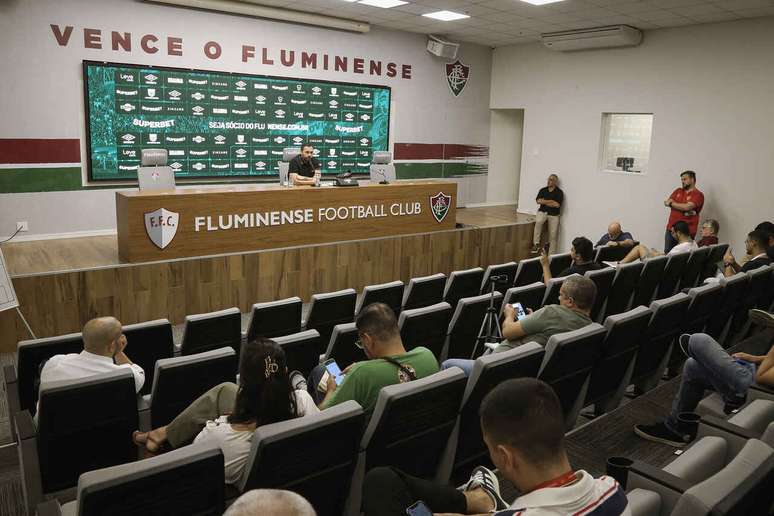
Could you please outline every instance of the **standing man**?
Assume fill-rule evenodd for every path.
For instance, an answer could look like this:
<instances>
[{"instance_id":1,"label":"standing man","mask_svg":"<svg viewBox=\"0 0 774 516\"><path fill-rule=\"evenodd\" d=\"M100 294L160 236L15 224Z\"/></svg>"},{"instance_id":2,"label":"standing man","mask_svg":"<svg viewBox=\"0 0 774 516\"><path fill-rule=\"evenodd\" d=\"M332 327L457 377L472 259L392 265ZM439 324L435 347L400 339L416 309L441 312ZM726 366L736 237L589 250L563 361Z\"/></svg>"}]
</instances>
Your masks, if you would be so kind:
<instances>
[{"instance_id":1,"label":"standing man","mask_svg":"<svg viewBox=\"0 0 774 516\"><path fill-rule=\"evenodd\" d=\"M563 192L557 185L559 177L555 174L551 174L548 178L546 187L541 188L537 194L536 201L540 206L537 213L536 218L533 239L533 246L532 253L536 254L540 253L540 240L544 224L548 221L549 243L549 253L556 252L560 210L563 200Z\"/></svg>"},{"instance_id":2,"label":"standing man","mask_svg":"<svg viewBox=\"0 0 774 516\"><path fill-rule=\"evenodd\" d=\"M289 178L294 186L301 185L314 185L316 180L321 176L321 163L313 155L314 147L308 143L303 143L301 147L301 153L290 161L289 166Z\"/></svg>"},{"instance_id":3,"label":"standing man","mask_svg":"<svg viewBox=\"0 0 774 516\"><path fill-rule=\"evenodd\" d=\"M670 214L666 228L664 253L667 254L678 243L672 234L670 230L677 221L684 221L688 224L691 238L695 238L698 229L699 217L704 201L704 194L695 187L696 181L696 175L694 171L686 170L680 174L682 187L675 189L669 197L664 201L664 205L670 208Z\"/></svg>"}]
</instances>

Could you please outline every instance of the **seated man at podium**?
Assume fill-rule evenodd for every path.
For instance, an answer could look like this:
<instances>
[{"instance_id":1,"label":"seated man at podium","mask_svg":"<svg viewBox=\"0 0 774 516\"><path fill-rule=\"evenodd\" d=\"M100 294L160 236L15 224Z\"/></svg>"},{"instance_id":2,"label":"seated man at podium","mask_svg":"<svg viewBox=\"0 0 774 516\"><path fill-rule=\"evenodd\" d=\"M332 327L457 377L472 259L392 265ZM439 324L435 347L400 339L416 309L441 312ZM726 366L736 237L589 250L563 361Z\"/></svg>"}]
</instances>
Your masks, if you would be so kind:
<instances>
[{"instance_id":1,"label":"seated man at podium","mask_svg":"<svg viewBox=\"0 0 774 516\"><path fill-rule=\"evenodd\" d=\"M289 162L289 178L293 185L314 185L316 179L318 179L321 173L321 163L313 155L313 146L307 142L301 145L301 153Z\"/></svg>"}]
</instances>

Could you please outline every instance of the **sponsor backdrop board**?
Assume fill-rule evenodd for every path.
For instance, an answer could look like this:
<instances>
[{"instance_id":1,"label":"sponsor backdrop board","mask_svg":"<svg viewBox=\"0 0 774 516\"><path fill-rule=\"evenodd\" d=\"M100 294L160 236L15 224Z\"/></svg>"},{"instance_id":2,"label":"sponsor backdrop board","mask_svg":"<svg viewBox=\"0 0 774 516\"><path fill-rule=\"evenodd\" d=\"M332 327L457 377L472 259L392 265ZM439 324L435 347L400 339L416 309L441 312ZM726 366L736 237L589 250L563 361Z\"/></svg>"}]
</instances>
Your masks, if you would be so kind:
<instances>
[{"instance_id":1,"label":"sponsor backdrop board","mask_svg":"<svg viewBox=\"0 0 774 516\"><path fill-rule=\"evenodd\" d=\"M364 182L359 188L313 187L282 188L278 185L243 185L199 190L185 189L152 192L124 191L115 192L119 256L123 262L136 262L289 247L455 229L457 192L457 183L427 181L423 182L402 182L385 185Z\"/></svg>"},{"instance_id":2,"label":"sponsor backdrop board","mask_svg":"<svg viewBox=\"0 0 774 516\"><path fill-rule=\"evenodd\" d=\"M166 148L169 152L169 163L178 178L257 176L277 175L283 148L297 146L305 139L314 145L324 174L337 174L342 172L367 173L373 150L387 150L389 137L390 87L194 70L83 61L86 104L90 180L135 180L142 148Z\"/></svg>"}]
</instances>

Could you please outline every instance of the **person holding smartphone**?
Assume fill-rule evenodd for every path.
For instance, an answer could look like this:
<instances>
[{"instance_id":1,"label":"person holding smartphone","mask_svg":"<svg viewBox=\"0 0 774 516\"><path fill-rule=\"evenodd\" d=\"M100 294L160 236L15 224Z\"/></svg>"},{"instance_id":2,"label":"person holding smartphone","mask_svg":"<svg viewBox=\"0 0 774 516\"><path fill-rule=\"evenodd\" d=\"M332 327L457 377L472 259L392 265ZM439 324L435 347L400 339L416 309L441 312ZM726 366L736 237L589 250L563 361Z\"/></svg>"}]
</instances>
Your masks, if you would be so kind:
<instances>
[{"instance_id":1,"label":"person holding smartphone","mask_svg":"<svg viewBox=\"0 0 774 516\"><path fill-rule=\"evenodd\" d=\"M310 374L307 384L310 393L315 399L320 409L328 408L349 400L357 401L365 412L371 412L375 406L378 395L382 387L410 381L428 376L439 371L437 360L430 350L420 346L407 352L403 345L396 316L390 307L382 303L374 303L365 307L358 316L355 323L358 331L358 340L356 344L363 349L369 360L353 363L339 373L338 365L330 362L316 366ZM298 378L301 374L296 372L293 377Z\"/></svg>"},{"instance_id":2,"label":"person holding smartphone","mask_svg":"<svg viewBox=\"0 0 774 516\"><path fill-rule=\"evenodd\" d=\"M548 305L536 311L526 308L526 316L519 318L516 311L518 307L508 304L503 307L503 320L501 331L505 340L494 348L492 352L503 352L529 342L536 342L544 347L552 335L567 332L587 326L593 322L590 317L597 291L595 283L587 277L574 275L567 278L560 287L559 304ZM442 369L459 366L468 376L473 369L474 359L451 358L443 362Z\"/></svg>"},{"instance_id":3,"label":"person holding smartphone","mask_svg":"<svg viewBox=\"0 0 774 516\"><path fill-rule=\"evenodd\" d=\"M362 507L365 516L420 516L450 514L476 514L493 513L501 516L528 515L589 514L604 516L631 515L624 490L611 476L596 478L582 470L575 470L571 467L564 446L565 432L561 406L558 397L548 384L533 378L519 378L502 382L489 392L480 405L480 418L483 438L499 474L513 484L520 495L509 505L500 495L498 477L487 468L480 466L474 469L470 478L461 489L410 476L392 467L377 467L370 470L364 479Z\"/></svg>"}]
</instances>

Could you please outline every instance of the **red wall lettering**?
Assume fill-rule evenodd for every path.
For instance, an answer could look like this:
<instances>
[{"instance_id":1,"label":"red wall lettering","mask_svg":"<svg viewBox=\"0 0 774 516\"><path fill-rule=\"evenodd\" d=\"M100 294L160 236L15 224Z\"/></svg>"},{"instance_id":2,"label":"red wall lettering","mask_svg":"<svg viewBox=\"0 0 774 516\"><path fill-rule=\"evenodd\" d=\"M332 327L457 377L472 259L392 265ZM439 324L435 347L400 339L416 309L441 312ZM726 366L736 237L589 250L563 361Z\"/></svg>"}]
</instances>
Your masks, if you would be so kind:
<instances>
[{"instance_id":1,"label":"red wall lettering","mask_svg":"<svg viewBox=\"0 0 774 516\"><path fill-rule=\"evenodd\" d=\"M217 59L221 56L222 50L220 45L216 42L212 41L208 41L204 46L204 52L206 56L211 59Z\"/></svg>"},{"instance_id":2,"label":"red wall lettering","mask_svg":"<svg viewBox=\"0 0 774 516\"><path fill-rule=\"evenodd\" d=\"M255 54L255 48L254 46L246 45L242 45L242 62L247 62L248 59L250 59L254 58Z\"/></svg>"},{"instance_id":3,"label":"red wall lettering","mask_svg":"<svg viewBox=\"0 0 774 516\"><path fill-rule=\"evenodd\" d=\"M120 33L116 31L111 31L111 47L113 51L117 51L120 47L123 51L131 52L131 34L126 32Z\"/></svg>"},{"instance_id":4,"label":"red wall lettering","mask_svg":"<svg viewBox=\"0 0 774 516\"><path fill-rule=\"evenodd\" d=\"M315 53L308 54L307 52L302 52L301 57L301 64L302 68L311 67L315 70L317 67L317 54Z\"/></svg>"},{"instance_id":5,"label":"red wall lettering","mask_svg":"<svg viewBox=\"0 0 774 516\"><path fill-rule=\"evenodd\" d=\"M50 26L57 42L61 46L66 46L68 43L71 36L73 30L73 26L66 26L63 34L60 28L58 25L51 24Z\"/></svg>"},{"instance_id":6,"label":"red wall lettering","mask_svg":"<svg viewBox=\"0 0 774 516\"><path fill-rule=\"evenodd\" d=\"M141 47L146 53L153 54L158 52L158 48L154 46L151 46L150 42L156 43L159 39L154 35L150 34L146 34L141 38L140 43Z\"/></svg>"},{"instance_id":7,"label":"red wall lettering","mask_svg":"<svg viewBox=\"0 0 774 516\"><path fill-rule=\"evenodd\" d=\"M362 74L364 70L364 60L361 58L354 58L353 61L353 72L355 73Z\"/></svg>"},{"instance_id":8,"label":"red wall lettering","mask_svg":"<svg viewBox=\"0 0 774 516\"><path fill-rule=\"evenodd\" d=\"M84 40L84 47L92 49L102 49L101 38L101 30L97 29L83 28Z\"/></svg>"},{"instance_id":9,"label":"red wall lettering","mask_svg":"<svg viewBox=\"0 0 774 516\"><path fill-rule=\"evenodd\" d=\"M176 37L167 37L167 51L168 55L173 56L183 56L182 49L182 38Z\"/></svg>"},{"instance_id":10,"label":"red wall lettering","mask_svg":"<svg viewBox=\"0 0 774 516\"><path fill-rule=\"evenodd\" d=\"M412 73L411 65L407 65L405 64L403 65L402 66L402 78L405 79L411 79L411 71Z\"/></svg>"},{"instance_id":11,"label":"red wall lettering","mask_svg":"<svg viewBox=\"0 0 774 516\"><path fill-rule=\"evenodd\" d=\"M262 64L267 65L272 65L274 64L274 60L268 58L268 49L264 47L262 50Z\"/></svg>"}]
</instances>

